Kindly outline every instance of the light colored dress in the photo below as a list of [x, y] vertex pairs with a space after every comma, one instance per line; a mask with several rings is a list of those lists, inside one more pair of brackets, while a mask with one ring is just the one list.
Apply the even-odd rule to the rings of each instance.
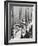
[[14, 34], [14, 39], [20, 39], [21, 35], [21, 28], [17, 29], [15, 29], [13, 30]]

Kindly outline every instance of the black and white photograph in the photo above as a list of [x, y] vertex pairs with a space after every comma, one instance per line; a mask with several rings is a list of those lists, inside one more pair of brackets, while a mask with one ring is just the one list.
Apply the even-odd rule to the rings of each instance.
[[37, 32], [36, 34], [37, 30], [37, 2], [25, 2], [21, 1], [23, 2], [19, 1], [20, 2], [16, 1], [17, 2], [11, 1], [13, 2], [9, 1], [5, 1], [4, 4], [4, 10], [5, 8], [4, 12], [5, 16], [4, 14], [5, 22], [5, 29], [4, 33], [5, 31], [4, 37], [5, 39], [4, 40], [5, 44], [9, 44], [14, 43], [12, 44], [16, 43], [14, 44], [23, 43], [36, 43], [37, 41]]

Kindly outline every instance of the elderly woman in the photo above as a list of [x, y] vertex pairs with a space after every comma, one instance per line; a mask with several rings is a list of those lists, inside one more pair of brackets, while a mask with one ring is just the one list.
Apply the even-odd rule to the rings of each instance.
[[23, 25], [21, 33], [21, 38], [25, 38], [26, 32], [26, 27], [27, 26]]

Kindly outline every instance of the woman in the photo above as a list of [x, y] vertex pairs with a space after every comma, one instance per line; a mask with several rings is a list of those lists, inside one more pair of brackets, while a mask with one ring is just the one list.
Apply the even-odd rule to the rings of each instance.
[[21, 37], [21, 27], [18, 26], [20, 25], [16, 25], [16, 27], [14, 29], [14, 39], [20, 39]]
[[26, 38], [31, 38], [32, 36], [32, 23], [28, 24], [26, 32], [26, 36], [25, 34]]

